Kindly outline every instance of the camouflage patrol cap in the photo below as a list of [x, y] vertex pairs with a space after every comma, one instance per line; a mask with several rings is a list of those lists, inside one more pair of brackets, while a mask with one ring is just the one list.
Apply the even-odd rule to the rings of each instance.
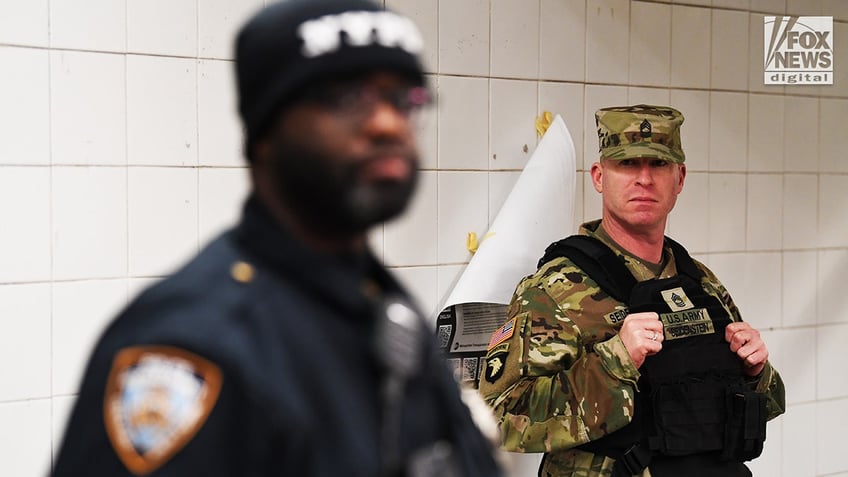
[[617, 160], [645, 157], [664, 159], [676, 163], [683, 163], [686, 158], [681, 145], [680, 128], [684, 120], [683, 115], [677, 110], [669, 107], [640, 104], [641, 105], [603, 108], [595, 113], [599, 144], [599, 150], [601, 158]]

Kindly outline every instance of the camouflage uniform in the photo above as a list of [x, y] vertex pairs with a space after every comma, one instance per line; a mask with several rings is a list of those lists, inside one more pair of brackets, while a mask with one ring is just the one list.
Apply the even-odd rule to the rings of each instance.
[[[615, 461], [611, 458], [577, 449], [579, 445], [598, 439], [623, 427], [631, 421], [640, 376], [618, 334], [627, 312], [625, 304], [609, 296], [569, 258], [559, 256], [542, 265], [537, 272], [521, 281], [514, 292], [508, 312], [508, 320], [490, 344], [480, 391], [499, 419], [504, 448], [509, 451], [546, 453], [540, 476], [609, 477]], [[640, 105], [600, 110], [596, 115], [601, 156], [607, 159], [653, 157], [679, 163], [685, 162], [678, 131], [684, 117], [672, 108]], [[637, 281], [677, 276], [677, 268], [670, 247], [664, 247], [662, 265], [653, 265], [635, 257], [619, 246], [603, 230], [598, 220], [581, 225], [580, 233], [600, 239], [620, 256]], [[769, 420], [784, 412], [784, 385], [776, 370], [767, 362], [760, 376], [749, 381], [751, 388], [767, 395], [767, 411]], [[734, 321], [741, 321], [739, 311], [724, 286], [706, 266], [696, 261], [697, 267], [703, 271], [702, 286], [706, 293], [719, 299]], [[641, 476], [651, 476], [649, 466]]]
[[[508, 311], [508, 320], [515, 320], [513, 335], [489, 350], [485, 375], [480, 386], [481, 393], [493, 408], [499, 420], [505, 449], [512, 451], [548, 453], [541, 475], [585, 477], [609, 476], [614, 460], [573, 448], [617, 430], [631, 421], [639, 374], [617, 334], [626, 313], [624, 304], [610, 297], [567, 257], [552, 259], [517, 286]], [[600, 220], [581, 225], [580, 233], [599, 238], [623, 258], [627, 267], [639, 281], [655, 278], [666, 278], [677, 274], [673, 256], [667, 247], [664, 252], [664, 266], [659, 270], [621, 249], [599, 228]], [[750, 384], [768, 395], [768, 411], [770, 419], [784, 412], [784, 390], [782, 381], [775, 369], [768, 363], [759, 378]], [[706, 292], [720, 298], [735, 321], [741, 320], [738, 310], [726, 289], [707, 267], [695, 261], [705, 275], [701, 284]]]

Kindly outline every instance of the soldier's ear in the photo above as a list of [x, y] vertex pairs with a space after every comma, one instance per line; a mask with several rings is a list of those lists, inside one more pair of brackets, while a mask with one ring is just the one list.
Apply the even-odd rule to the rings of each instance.
[[595, 190], [599, 193], [603, 192], [602, 182], [603, 168], [602, 164], [599, 161], [592, 164], [590, 172]]

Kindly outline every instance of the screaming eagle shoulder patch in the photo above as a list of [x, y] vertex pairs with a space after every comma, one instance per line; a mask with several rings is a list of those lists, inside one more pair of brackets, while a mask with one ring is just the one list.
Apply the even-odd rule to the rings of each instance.
[[137, 475], [148, 474], [166, 462], [189, 442], [207, 419], [218, 398], [222, 381], [221, 371], [216, 365], [194, 354], [179, 348], [163, 346], [125, 348], [115, 356], [105, 392], [104, 415], [106, 430], [110, 441], [120, 459], [129, 470]]

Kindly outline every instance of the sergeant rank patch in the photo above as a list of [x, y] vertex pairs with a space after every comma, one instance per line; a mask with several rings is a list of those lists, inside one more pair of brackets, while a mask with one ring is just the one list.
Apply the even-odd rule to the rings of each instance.
[[114, 359], [105, 391], [104, 415], [107, 434], [118, 456], [128, 469], [136, 475], [147, 474], [158, 468], [185, 446], [202, 426], [215, 404], [221, 388], [221, 371], [216, 365], [192, 353], [178, 348], [162, 346], [125, 348]]

